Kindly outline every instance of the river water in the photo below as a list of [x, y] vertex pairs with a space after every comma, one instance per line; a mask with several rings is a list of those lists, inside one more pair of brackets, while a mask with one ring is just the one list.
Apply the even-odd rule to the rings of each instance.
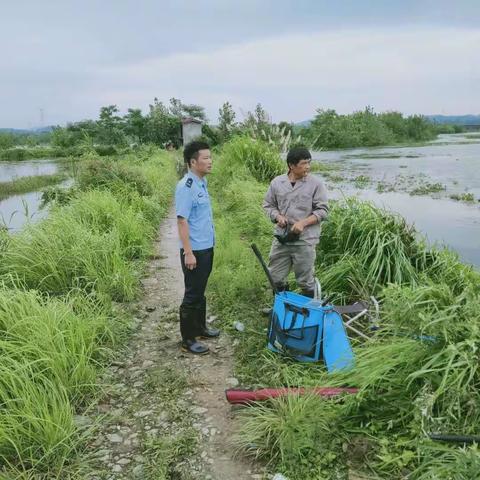
[[[422, 146], [387, 147], [381, 148], [363, 148], [334, 151], [313, 152], [312, 158], [331, 168], [324, 176], [331, 197], [354, 196], [370, 201], [379, 206], [400, 214], [433, 244], [444, 245], [458, 252], [463, 261], [480, 267], [480, 134], [468, 134], [441, 135], [434, 141]], [[472, 194], [474, 201], [470, 202], [453, 200], [450, 195]], [[427, 187], [433, 184], [437, 185], [436, 191], [420, 195], [414, 193], [420, 187]]]
[[[46, 216], [48, 212], [40, 208], [42, 195], [41, 192], [30, 192], [19, 195], [15, 195], [0, 201], [0, 226], [4, 225], [12, 232], [17, 231], [23, 227], [27, 222], [34, 222]], [[48, 159], [38, 159], [40, 160], [22, 161], [17, 162], [9, 161], [0, 161], [0, 182], [6, 182], [27, 176], [50, 175], [55, 174], [66, 167], [56, 160]]]
[[[313, 152], [313, 158], [332, 169], [324, 176], [331, 198], [353, 195], [400, 214], [431, 242], [447, 246], [458, 252], [462, 260], [480, 267], [480, 172], [480, 133], [469, 134], [441, 135], [434, 141], [422, 146], [410, 146], [350, 149], [346, 150]], [[0, 223], [5, 223], [11, 231], [17, 231], [28, 221], [36, 221], [48, 213], [40, 209], [41, 192], [31, 193], [10, 197], [0, 202]], [[18, 162], [0, 162], [0, 183], [22, 176], [57, 174], [62, 165], [52, 159]], [[437, 184], [441, 187], [438, 191], [423, 195], [410, 195], [416, 187]], [[476, 201], [468, 202], [452, 200], [449, 195], [471, 193]], [[381, 185], [386, 186], [388, 191], [378, 192]], [[358, 182], [360, 176], [363, 182]]]
[[28, 176], [52, 175], [58, 172], [59, 167], [58, 162], [51, 159], [39, 159], [41, 160], [21, 161], [0, 161], [0, 182], [6, 182], [14, 180], [17, 178]]
[[15, 195], [0, 201], [0, 226], [4, 225], [12, 232], [18, 231], [28, 222], [35, 222], [47, 216], [48, 210], [40, 208], [41, 204], [42, 192], [30, 192], [19, 195]]

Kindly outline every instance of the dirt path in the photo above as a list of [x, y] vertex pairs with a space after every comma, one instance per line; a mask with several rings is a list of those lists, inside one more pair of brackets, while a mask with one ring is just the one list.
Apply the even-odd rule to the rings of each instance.
[[[266, 478], [260, 467], [252, 465], [248, 460], [233, 456], [235, 452], [231, 444], [232, 428], [232, 416], [230, 407], [225, 400], [224, 389], [236, 385], [236, 379], [232, 378], [232, 341], [224, 334], [218, 339], [208, 341], [211, 351], [210, 355], [196, 357], [180, 351], [177, 310], [183, 295], [183, 279], [178, 256], [178, 248], [175, 215], [171, 212], [162, 225], [156, 245], [156, 254], [149, 265], [143, 283], [145, 295], [137, 310], [137, 328], [124, 355], [109, 371], [105, 379], [109, 385], [96, 413], [105, 415], [100, 432], [91, 446], [92, 456], [100, 467], [88, 479], [160, 479], [245, 480]], [[196, 447], [191, 441], [197, 432], [200, 438]]]

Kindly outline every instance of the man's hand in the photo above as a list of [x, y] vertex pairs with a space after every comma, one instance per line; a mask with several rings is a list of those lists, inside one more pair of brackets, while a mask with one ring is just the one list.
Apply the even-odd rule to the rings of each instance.
[[297, 222], [292, 226], [291, 231], [294, 233], [301, 234], [303, 231], [305, 227], [305, 224], [303, 220]]
[[288, 221], [286, 217], [280, 214], [276, 216], [276, 222], [280, 227], [284, 227], [287, 225]]
[[188, 270], [192, 270], [196, 268], [197, 262], [195, 255], [194, 256], [193, 252], [185, 252], [184, 255], [184, 259], [185, 265]]

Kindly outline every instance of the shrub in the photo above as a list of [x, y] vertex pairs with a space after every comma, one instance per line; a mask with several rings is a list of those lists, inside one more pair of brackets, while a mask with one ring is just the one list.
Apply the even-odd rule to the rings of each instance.
[[253, 177], [260, 182], [269, 182], [276, 176], [280, 175], [286, 171], [286, 164], [282, 162], [278, 153], [275, 148], [260, 140], [255, 140], [249, 137], [237, 136], [227, 143], [222, 150], [223, 161], [229, 164], [229, 168], [233, 168], [244, 165]]
[[105, 160], [93, 159], [86, 163], [86, 164], [79, 174], [78, 183], [81, 189], [92, 188], [104, 188], [115, 189], [127, 186], [141, 195], [151, 195], [153, 191], [152, 187], [145, 174], [143, 173], [141, 168], [135, 165], [130, 165], [113, 160]]

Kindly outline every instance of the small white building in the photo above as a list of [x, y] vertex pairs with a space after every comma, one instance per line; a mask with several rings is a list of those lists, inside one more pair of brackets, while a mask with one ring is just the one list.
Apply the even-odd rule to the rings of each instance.
[[182, 139], [183, 145], [187, 144], [194, 139], [202, 135], [202, 121], [194, 118], [182, 118]]

